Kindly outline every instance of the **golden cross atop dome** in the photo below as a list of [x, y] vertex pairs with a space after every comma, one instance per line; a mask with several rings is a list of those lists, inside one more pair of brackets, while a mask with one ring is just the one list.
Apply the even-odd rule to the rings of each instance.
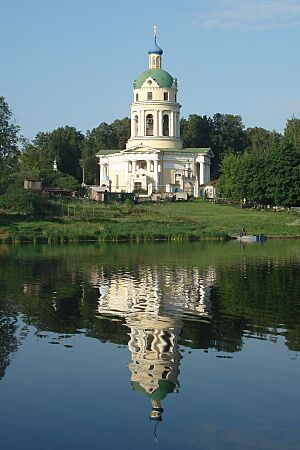
[[157, 34], [157, 26], [155, 25], [154, 24], [153, 29], [154, 38], [156, 38]]

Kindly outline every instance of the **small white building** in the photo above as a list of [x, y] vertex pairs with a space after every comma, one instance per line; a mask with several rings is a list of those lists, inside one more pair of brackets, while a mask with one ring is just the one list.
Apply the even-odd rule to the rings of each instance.
[[131, 106], [131, 136], [124, 150], [104, 150], [98, 153], [100, 172], [100, 187], [106, 188], [114, 192], [140, 192], [150, 195], [155, 192], [164, 193], [185, 193], [196, 197], [200, 197], [200, 186], [210, 182], [210, 167], [213, 154], [211, 148], [184, 148], [180, 136], [180, 110], [181, 106], [177, 101], [177, 79], [161, 68], [163, 50], [157, 44], [155, 30], [153, 47], [149, 51], [149, 68], [145, 71], [134, 81], [133, 92], [133, 102]]

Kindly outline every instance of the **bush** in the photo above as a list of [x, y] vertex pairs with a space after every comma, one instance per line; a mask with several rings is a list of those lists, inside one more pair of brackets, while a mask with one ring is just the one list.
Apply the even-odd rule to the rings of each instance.
[[25, 190], [18, 186], [10, 186], [7, 190], [0, 198], [0, 208], [16, 213], [28, 215], [39, 215], [42, 211], [42, 200], [36, 193], [29, 191]]
[[75, 190], [79, 190], [80, 186], [79, 182], [72, 176], [70, 175], [62, 174], [58, 174], [60, 175], [56, 177], [55, 183], [58, 188], [64, 189]]

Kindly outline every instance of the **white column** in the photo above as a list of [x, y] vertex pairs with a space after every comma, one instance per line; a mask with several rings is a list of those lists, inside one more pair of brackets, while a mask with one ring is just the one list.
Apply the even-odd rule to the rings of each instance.
[[180, 135], [180, 115], [178, 111], [176, 114], [177, 133], [176, 137], [177, 136], [179, 139]]
[[169, 134], [170, 136], [174, 136], [174, 112], [171, 112], [169, 118]]
[[132, 161], [132, 174], [135, 175], [136, 169], [136, 161]]
[[131, 137], [134, 137], [135, 135], [135, 114], [136, 113], [132, 112], [131, 117]]
[[100, 182], [100, 186], [101, 184], [101, 180], [103, 176], [103, 167], [101, 163], [99, 163], [99, 170]]
[[155, 186], [156, 191], [158, 187], [158, 161], [156, 160], [154, 160], [154, 174]]
[[141, 136], [141, 129], [142, 117], [141, 110], [139, 110], [138, 113], [138, 136]]
[[174, 114], [174, 136], [177, 137], [178, 137], [178, 114], [176, 111]]
[[204, 164], [201, 160], [200, 165], [200, 178], [199, 183], [200, 185], [205, 183], [205, 171]]
[[151, 161], [149, 160], [145, 161], [147, 162], [147, 174], [150, 175], [151, 169]]
[[159, 136], [162, 136], [163, 134], [162, 126], [163, 118], [162, 119], [163, 114], [162, 110], [159, 110], [158, 119], [158, 130]]
[[140, 129], [141, 133], [140, 134], [141, 136], [145, 136], [145, 111], [143, 110], [141, 110], [141, 125]]
[[158, 110], [154, 110], [153, 118], [154, 122], [154, 130], [153, 134], [154, 136], [158, 136], [159, 132], [158, 134], [159, 123]]

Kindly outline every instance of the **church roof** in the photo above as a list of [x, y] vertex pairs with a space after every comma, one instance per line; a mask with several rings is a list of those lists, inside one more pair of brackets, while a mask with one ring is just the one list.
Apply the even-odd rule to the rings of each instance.
[[121, 152], [121, 150], [119, 149], [102, 149], [97, 152], [97, 155], [108, 155]]
[[158, 46], [156, 38], [156, 34], [154, 37], [154, 43], [151, 48], [148, 52], [149, 56], [151, 54], [156, 54], [161, 55], [163, 54], [163, 50]]
[[171, 88], [173, 84], [174, 80], [172, 76], [167, 72], [161, 69], [149, 69], [145, 71], [134, 81], [134, 88], [137, 89], [141, 88], [146, 79], [150, 77], [154, 79], [159, 86], [159, 87], [164, 88]]

